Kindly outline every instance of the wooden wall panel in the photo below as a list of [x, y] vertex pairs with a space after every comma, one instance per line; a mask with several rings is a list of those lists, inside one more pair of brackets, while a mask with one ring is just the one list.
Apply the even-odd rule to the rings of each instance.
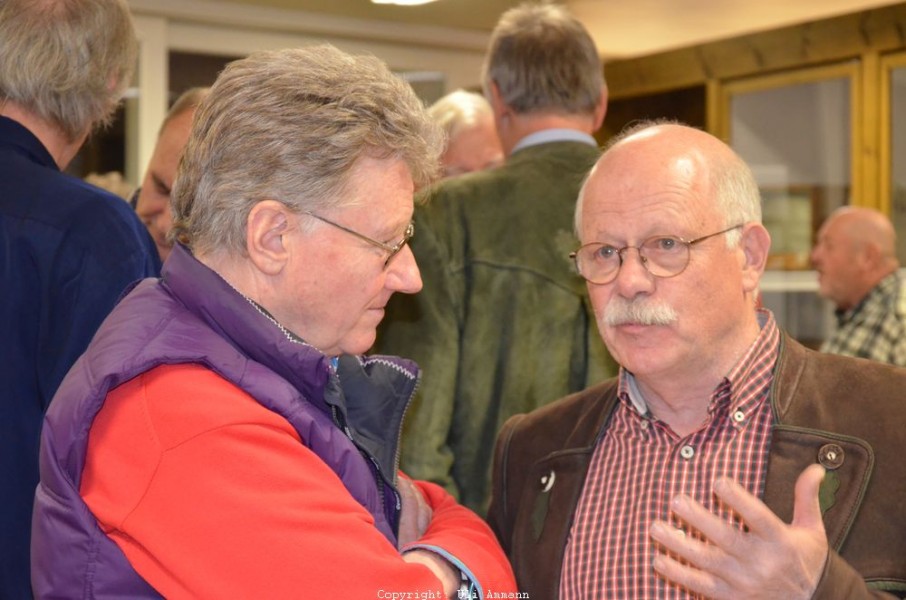
[[706, 84], [710, 80], [726, 80], [860, 57], [865, 52], [884, 52], [906, 48], [906, 3], [888, 6], [843, 16], [651, 55], [644, 57], [609, 62], [604, 66], [611, 98], [622, 98], [662, 92], [668, 90]]

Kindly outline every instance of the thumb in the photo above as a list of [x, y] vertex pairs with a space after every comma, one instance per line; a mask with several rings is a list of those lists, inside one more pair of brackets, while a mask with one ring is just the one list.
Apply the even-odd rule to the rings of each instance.
[[794, 492], [794, 501], [792, 525], [818, 531], [824, 534], [824, 526], [820, 509], [819, 490], [825, 474], [825, 468], [819, 464], [812, 464], [801, 473], [796, 482]]

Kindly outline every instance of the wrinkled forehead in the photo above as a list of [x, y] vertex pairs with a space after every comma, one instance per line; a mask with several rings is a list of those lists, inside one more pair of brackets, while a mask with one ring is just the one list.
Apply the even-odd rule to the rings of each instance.
[[644, 220], [665, 227], [671, 224], [692, 226], [707, 224], [709, 214], [716, 212], [706, 165], [696, 152], [676, 152], [670, 153], [648, 148], [646, 144], [617, 146], [601, 159], [590, 174], [583, 191], [580, 222], [578, 224], [580, 231], [588, 227], [601, 229], [599, 221], [616, 220], [612, 225], [627, 225], [626, 221]]

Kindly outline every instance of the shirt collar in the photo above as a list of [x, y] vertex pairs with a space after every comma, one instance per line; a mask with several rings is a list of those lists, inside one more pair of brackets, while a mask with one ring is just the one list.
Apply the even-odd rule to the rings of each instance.
[[[726, 388], [730, 388], [730, 397], [731, 409], [748, 411], [748, 407], [764, 394], [760, 394], [771, 384], [774, 363], [778, 353], [780, 334], [773, 315], [768, 309], [757, 309], [757, 316], [760, 328], [760, 333], [743, 356], [718, 383], [711, 396], [709, 411], [714, 409], [713, 404], [726, 397]], [[618, 384], [618, 395], [621, 401], [642, 416], [649, 416], [649, 409], [643, 395], [633, 374], [621, 366]]]
[[558, 129], [548, 129], [532, 133], [522, 138], [514, 147], [511, 153], [512, 154], [528, 147], [553, 142], [561, 142], [566, 141], [583, 143], [597, 147], [598, 144], [594, 137], [586, 133], [572, 129], [560, 128]]
[[880, 298], [894, 293], [899, 284], [901, 276], [899, 271], [895, 271], [882, 279], [858, 304], [847, 310], [837, 309], [834, 312], [837, 322], [839, 328], [851, 321], [875, 298]]

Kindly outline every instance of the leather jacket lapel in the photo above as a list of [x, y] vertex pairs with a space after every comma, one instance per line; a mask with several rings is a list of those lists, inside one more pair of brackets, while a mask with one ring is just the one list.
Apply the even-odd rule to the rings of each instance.
[[[524, 589], [533, 598], [557, 598], [559, 590], [560, 571], [573, 517], [582, 489], [593, 448], [587, 447], [582, 449], [561, 451], [545, 457], [531, 466], [525, 491], [519, 501], [518, 515], [515, 528], [514, 547], [519, 548], [513, 567], [519, 581], [537, 582], [538, 589]], [[549, 577], [539, 578], [531, 574], [548, 573]]]

